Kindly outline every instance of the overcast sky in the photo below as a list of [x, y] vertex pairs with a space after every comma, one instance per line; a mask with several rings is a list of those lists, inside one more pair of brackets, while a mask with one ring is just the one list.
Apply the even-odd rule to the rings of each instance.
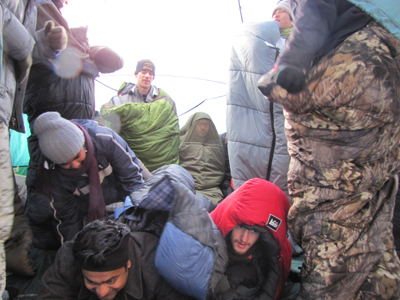
[[[199, 1], [183, 0], [71, 0], [61, 11], [71, 27], [88, 26], [89, 44], [94, 45], [102, 45], [109, 46], [124, 58], [124, 68], [112, 74], [102, 74], [96, 79], [110, 88], [96, 82], [96, 109], [99, 110], [102, 104], [110, 100], [116, 93], [113, 89], [117, 89], [125, 81], [136, 82], [134, 71], [138, 60], [146, 58], [151, 59], [156, 67], [156, 75], [153, 84], [165, 90], [176, 102], [178, 114], [182, 114], [206, 99], [222, 97], [206, 101], [194, 110], [179, 117], [181, 128], [192, 113], [199, 111], [203, 111], [209, 114], [215, 123], [219, 133], [226, 132], [226, 84], [228, 73], [230, 51], [233, 38], [242, 24], [238, 0], [205, 0]], [[278, 0], [241, 0], [243, 22], [261, 22], [271, 20], [271, 13]]]

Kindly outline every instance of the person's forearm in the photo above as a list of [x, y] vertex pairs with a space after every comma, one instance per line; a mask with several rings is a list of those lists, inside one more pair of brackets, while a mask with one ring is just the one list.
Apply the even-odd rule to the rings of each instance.
[[311, 0], [298, 0], [295, 15], [294, 27], [290, 37], [286, 44], [285, 49], [278, 58], [277, 62], [278, 66], [283, 65], [293, 67], [302, 72], [307, 72], [309, 69], [316, 54], [321, 50], [332, 30], [336, 21], [336, 5], [335, 0], [323, 0], [319, 1]]

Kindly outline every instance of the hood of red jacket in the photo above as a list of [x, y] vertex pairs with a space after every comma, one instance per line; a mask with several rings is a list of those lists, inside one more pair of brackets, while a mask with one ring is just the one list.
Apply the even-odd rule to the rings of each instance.
[[222, 201], [211, 213], [211, 217], [218, 228], [222, 233], [224, 237], [236, 226], [242, 224], [246, 224], [251, 226], [258, 225], [267, 228], [272, 234], [279, 244], [282, 249], [287, 242], [287, 216], [290, 206], [289, 200], [284, 192], [278, 187], [272, 183], [260, 178], [254, 178], [246, 182], [238, 189]]

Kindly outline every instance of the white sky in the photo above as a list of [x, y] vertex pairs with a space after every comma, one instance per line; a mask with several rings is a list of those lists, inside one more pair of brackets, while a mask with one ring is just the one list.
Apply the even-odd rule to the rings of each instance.
[[[179, 116], [205, 99], [226, 95], [226, 84], [228, 73], [231, 46], [233, 37], [241, 27], [241, 19], [238, 0], [140, 0], [69, 0], [69, 4], [61, 10], [70, 27], [88, 26], [89, 45], [107, 45], [124, 58], [124, 68], [112, 74], [100, 74], [97, 80], [117, 90], [124, 81], [136, 82], [134, 75], [137, 61], [146, 58], [151, 59], [156, 67], [156, 75], [153, 84], [165, 90], [175, 100]], [[199, 111], [203, 111], [209, 114], [213, 120], [219, 133], [226, 132], [226, 97], [208, 100], [197, 108], [179, 118], [181, 128], [192, 113]], [[271, 20], [271, 13], [278, 0], [240, 0], [244, 22], [261, 22]], [[101, 105], [110, 100], [117, 92], [96, 82], [96, 110], [100, 109]], [[205, 79], [201, 80], [181, 77], [191, 77]]]

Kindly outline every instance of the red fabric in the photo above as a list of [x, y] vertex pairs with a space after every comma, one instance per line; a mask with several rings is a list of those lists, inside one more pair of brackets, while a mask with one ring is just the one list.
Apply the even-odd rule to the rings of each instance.
[[[210, 214], [215, 224], [225, 237], [233, 227], [244, 223], [251, 226], [256, 225], [267, 228], [272, 234], [279, 245], [281, 256], [283, 260], [281, 280], [277, 292], [277, 296], [283, 288], [291, 267], [292, 250], [291, 245], [287, 237], [287, 216], [290, 206], [289, 200], [284, 192], [278, 187], [272, 183], [260, 178], [254, 178], [246, 182], [239, 188], [222, 201]], [[281, 220], [280, 224], [276, 231], [266, 225], [270, 219], [271, 215]]]

